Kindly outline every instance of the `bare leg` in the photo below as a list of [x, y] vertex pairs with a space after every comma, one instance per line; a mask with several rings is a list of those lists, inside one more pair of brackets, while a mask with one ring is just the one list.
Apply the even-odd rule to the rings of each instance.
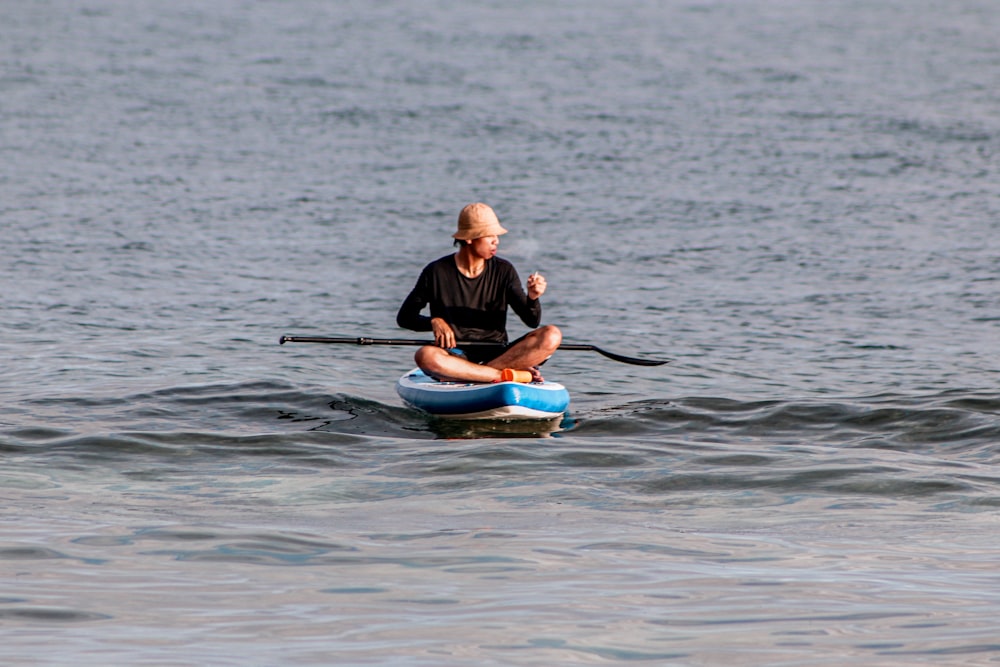
[[555, 325], [546, 325], [531, 332], [515, 345], [509, 348], [498, 357], [485, 365], [501, 370], [505, 368], [522, 369], [531, 369], [536, 381], [541, 381], [541, 374], [534, 368], [543, 362], [553, 354], [559, 346], [562, 340], [561, 331]]
[[473, 363], [463, 358], [451, 354], [445, 349], [431, 345], [420, 347], [414, 356], [417, 364], [425, 373], [441, 380], [452, 380], [478, 382], [495, 382], [501, 379], [501, 369]]
[[477, 382], [494, 382], [501, 380], [501, 371], [506, 368], [523, 370], [532, 369], [532, 374], [537, 382], [542, 379], [540, 373], [534, 367], [546, 360], [555, 352], [562, 340], [562, 333], [555, 325], [546, 325], [530, 333], [495, 359], [485, 364], [477, 364], [451, 354], [442, 348], [431, 345], [420, 347], [415, 355], [416, 364], [427, 374], [443, 380], [455, 380]]

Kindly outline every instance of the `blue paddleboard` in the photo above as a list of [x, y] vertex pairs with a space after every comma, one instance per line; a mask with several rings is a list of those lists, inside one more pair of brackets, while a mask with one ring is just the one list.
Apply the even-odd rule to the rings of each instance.
[[396, 385], [397, 393], [408, 404], [433, 415], [457, 419], [552, 419], [560, 416], [567, 410], [570, 400], [569, 393], [563, 385], [549, 381], [528, 383], [508, 382], [486, 383], [442, 382], [428, 376], [417, 368], [400, 377]]

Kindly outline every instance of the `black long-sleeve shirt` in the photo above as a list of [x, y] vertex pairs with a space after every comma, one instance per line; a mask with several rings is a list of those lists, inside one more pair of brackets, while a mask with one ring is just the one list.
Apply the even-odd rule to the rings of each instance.
[[[541, 321], [541, 302], [527, 298], [516, 270], [510, 262], [498, 257], [489, 258], [482, 273], [474, 278], [468, 278], [458, 270], [454, 255], [448, 255], [426, 265], [416, 283], [397, 313], [397, 325], [415, 331], [432, 331], [431, 318], [440, 317], [450, 324], [459, 340], [493, 342], [503, 345], [509, 343], [506, 328], [507, 307], [510, 306], [526, 326], [536, 329]], [[430, 316], [422, 316], [421, 312], [426, 305], [430, 305]]]

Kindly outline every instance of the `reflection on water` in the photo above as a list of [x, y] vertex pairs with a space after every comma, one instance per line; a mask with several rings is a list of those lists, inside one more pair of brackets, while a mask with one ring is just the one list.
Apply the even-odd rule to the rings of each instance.
[[439, 438], [444, 439], [507, 438], [547, 438], [573, 427], [574, 422], [568, 415], [550, 419], [509, 419], [461, 420], [442, 418], [429, 418], [428, 428]]

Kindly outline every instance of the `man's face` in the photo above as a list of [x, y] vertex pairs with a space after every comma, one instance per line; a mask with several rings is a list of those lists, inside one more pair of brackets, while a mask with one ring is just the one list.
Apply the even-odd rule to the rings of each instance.
[[485, 259], [490, 259], [496, 254], [499, 243], [499, 236], [487, 236], [478, 238], [472, 241], [471, 247], [474, 254]]

